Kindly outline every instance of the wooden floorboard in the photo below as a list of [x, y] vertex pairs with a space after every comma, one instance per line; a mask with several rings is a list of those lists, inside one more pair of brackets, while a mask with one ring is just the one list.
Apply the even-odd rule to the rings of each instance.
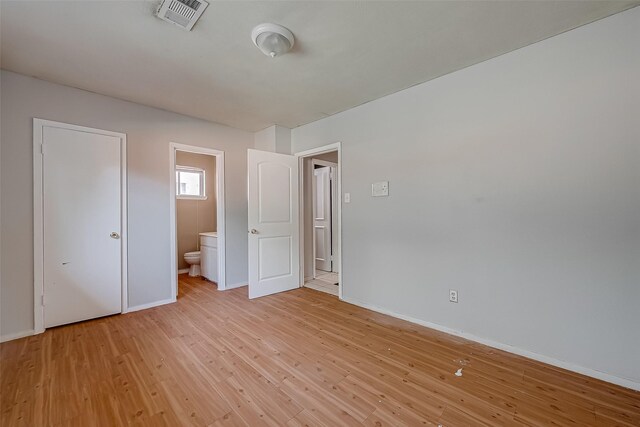
[[[15, 426], [328, 426], [543, 426], [640, 426], [640, 393], [458, 338], [339, 301], [336, 297], [306, 288], [249, 301], [246, 288], [220, 292], [211, 283], [182, 275], [179, 279], [179, 302], [147, 310], [49, 329], [43, 334], [0, 344], [0, 426]], [[462, 367], [462, 376], [453, 375]]]

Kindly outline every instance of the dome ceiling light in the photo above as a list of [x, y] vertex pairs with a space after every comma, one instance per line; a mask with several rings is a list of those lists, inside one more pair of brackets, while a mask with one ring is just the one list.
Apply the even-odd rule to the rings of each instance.
[[264, 23], [255, 27], [252, 31], [251, 37], [253, 42], [264, 54], [273, 58], [286, 53], [294, 46], [294, 37], [292, 32], [286, 28], [276, 24], [268, 23]]

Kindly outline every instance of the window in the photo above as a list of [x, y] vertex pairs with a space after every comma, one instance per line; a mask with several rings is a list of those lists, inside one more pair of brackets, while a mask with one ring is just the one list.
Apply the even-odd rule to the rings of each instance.
[[182, 199], [206, 199], [205, 186], [205, 171], [197, 168], [182, 166], [176, 166], [176, 197]]

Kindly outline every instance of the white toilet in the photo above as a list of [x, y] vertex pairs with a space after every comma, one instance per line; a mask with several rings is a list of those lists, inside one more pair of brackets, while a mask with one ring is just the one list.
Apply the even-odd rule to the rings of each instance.
[[189, 272], [189, 276], [194, 277], [200, 276], [200, 251], [195, 251], [191, 252], [184, 253], [184, 260], [190, 265]]

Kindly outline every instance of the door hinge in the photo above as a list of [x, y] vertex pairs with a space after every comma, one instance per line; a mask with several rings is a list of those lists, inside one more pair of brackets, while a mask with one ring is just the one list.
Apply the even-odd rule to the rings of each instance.
[[45, 304], [45, 297], [43, 293], [41, 296], [41, 305], [44, 306]]
[[40, 147], [41, 154], [44, 154], [44, 144], [41, 144]]

